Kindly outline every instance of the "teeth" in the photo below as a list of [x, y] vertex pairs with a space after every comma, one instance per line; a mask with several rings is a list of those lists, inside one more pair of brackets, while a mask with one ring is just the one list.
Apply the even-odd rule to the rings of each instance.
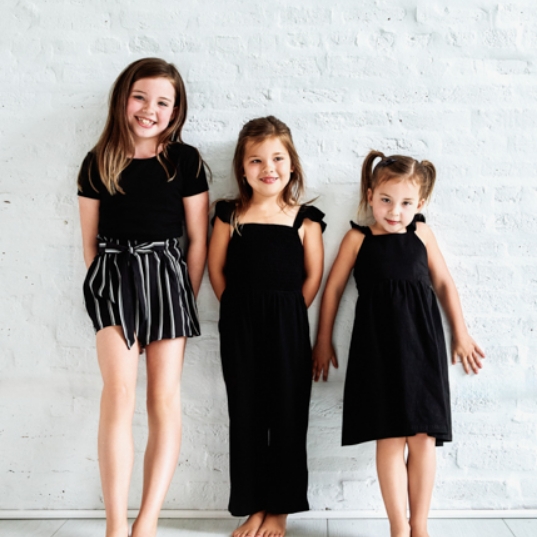
[[138, 121], [143, 125], [149, 126], [153, 124], [154, 123], [153, 121], [141, 118], [138, 118]]

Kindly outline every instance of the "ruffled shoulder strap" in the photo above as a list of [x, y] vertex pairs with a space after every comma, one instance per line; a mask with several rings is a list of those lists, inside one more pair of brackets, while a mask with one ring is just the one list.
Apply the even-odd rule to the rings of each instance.
[[367, 226], [362, 226], [350, 220], [350, 224], [351, 228], [356, 230], [360, 232], [366, 236], [371, 236], [372, 234], [371, 229]]
[[324, 213], [314, 206], [310, 205], [304, 205], [300, 207], [300, 208], [295, 219], [293, 226], [294, 229], [299, 229], [302, 225], [304, 220], [307, 219], [319, 223], [321, 227], [321, 231], [324, 232], [326, 225], [323, 219], [325, 215]]
[[417, 222], [421, 222], [425, 223], [426, 221], [425, 217], [422, 213], [417, 213], [414, 218], [412, 222], [407, 226], [407, 231], [413, 231], [413, 233], [416, 229], [416, 224]]
[[235, 209], [235, 201], [222, 199], [217, 202], [215, 206], [215, 212], [211, 222], [213, 226], [217, 216], [222, 222], [230, 224], [233, 212]]

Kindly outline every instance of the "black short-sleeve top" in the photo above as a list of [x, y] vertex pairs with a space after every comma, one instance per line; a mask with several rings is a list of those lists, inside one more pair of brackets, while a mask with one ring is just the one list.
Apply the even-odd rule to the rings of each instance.
[[175, 178], [170, 181], [163, 166], [156, 157], [145, 159], [133, 159], [122, 173], [119, 182], [124, 193], [110, 194], [100, 179], [94, 154], [90, 152], [83, 161], [79, 176], [79, 196], [100, 200], [98, 233], [101, 237], [145, 241], [159, 241], [182, 236], [184, 213], [182, 199], [208, 191], [208, 185], [202, 160], [196, 148], [185, 144], [174, 142], [167, 147], [168, 160], [161, 157], [171, 177], [175, 172]]

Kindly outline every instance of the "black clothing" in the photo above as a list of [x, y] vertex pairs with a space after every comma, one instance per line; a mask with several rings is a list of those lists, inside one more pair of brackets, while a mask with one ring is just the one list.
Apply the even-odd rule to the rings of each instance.
[[[292, 226], [252, 223], [242, 224], [234, 231], [228, 247], [225, 267], [226, 287], [221, 299], [219, 327], [222, 364], [227, 393], [230, 422], [230, 465], [231, 489], [229, 509], [234, 516], [244, 516], [263, 510], [273, 513], [290, 513], [308, 510], [307, 489], [308, 481], [306, 441], [312, 372], [311, 349], [307, 311], [302, 292], [304, 277], [304, 251], [298, 232], [305, 218], [318, 222], [324, 228], [323, 213], [313, 206], [302, 206]], [[233, 202], [220, 201], [216, 206], [216, 217], [229, 224], [234, 206]]]
[[436, 438], [437, 446], [452, 439], [447, 353], [440, 313], [429, 275], [426, 247], [415, 232], [417, 220], [425, 221], [419, 213], [403, 234], [373, 235], [368, 227], [359, 226], [351, 222], [352, 227], [365, 235], [354, 266], [354, 274], [359, 294], [357, 302], [345, 385], [342, 444], [346, 445], [386, 438], [411, 436], [420, 433], [425, 433]]
[[191, 286], [184, 257], [178, 239], [156, 242], [121, 241], [116, 239], [105, 239], [100, 237], [98, 254], [89, 268], [83, 285], [86, 308], [96, 332], [105, 327], [120, 325], [129, 349], [135, 342], [135, 335], [143, 347], [153, 341], [201, 335], [195, 299]]
[[88, 270], [84, 283], [85, 305], [96, 332], [108, 326], [121, 326], [128, 348], [132, 348], [136, 337], [142, 346], [158, 340], [199, 335], [200, 329], [195, 299], [183, 254], [178, 239], [182, 234], [184, 215], [182, 198], [205, 192], [208, 188], [201, 158], [196, 148], [180, 143], [171, 143], [168, 147], [168, 160], [161, 156], [171, 176], [176, 172], [175, 178], [169, 182], [166, 172], [156, 157], [145, 159], [133, 159], [121, 175], [119, 183], [124, 192], [111, 195], [101, 181], [93, 152], [87, 155], [82, 165], [79, 176], [79, 195], [99, 200], [98, 253]]
[[99, 213], [99, 236], [119, 239], [145, 241], [159, 241], [181, 237], [184, 218], [182, 198], [208, 191], [208, 186], [202, 161], [198, 152], [194, 147], [180, 143], [170, 143], [167, 149], [169, 162], [161, 153], [161, 160], [168, 168], [170, 177], [176, 172], [175, 178], [170, 182], [164, 168], [156, 157], [145, 159], [133, 159], [122, 173], [119, 183], [124, 192], [111, 195], [100, 179], [94, 154], [90, 152], [83, 161], [79, 176], [80, 189], [78, 195], [100, 200]]

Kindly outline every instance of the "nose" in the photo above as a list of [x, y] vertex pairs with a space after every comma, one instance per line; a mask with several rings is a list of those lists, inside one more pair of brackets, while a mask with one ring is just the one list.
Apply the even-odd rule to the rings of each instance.
[[144, 100], [144, 105], [142, 109], [142, 111], [149, 114], [154, 112], [154, 105], [151, 101], [147, 100], [145, 102]]

